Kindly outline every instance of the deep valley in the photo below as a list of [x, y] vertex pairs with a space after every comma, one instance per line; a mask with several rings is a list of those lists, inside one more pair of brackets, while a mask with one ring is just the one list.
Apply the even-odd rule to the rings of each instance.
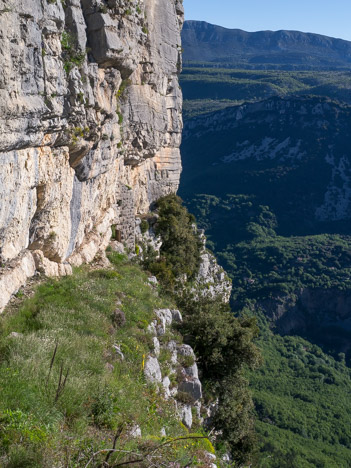
[[[237, 314], [257, 317], [261, 330], [260, 345], [266, 362], [260, 370], [250, 374], [258, 418], [256, 429], [260, 439], [260, 447], [256, 462], [259, 467], [348, 467], [351, 454], [349, 415], [351, 343], [351, 126], [351, 87], [349, 65], [332, 64], [334, 40], [311, 35], [299, 44], [300, 34], [286, 34], [275, 44], [272, 38], [266, 43], [267, 61], [252, 58], [259, 46], [252, 33], [243, 34], [203, 23], [189, 22], [183, 30], [186, 64], [181, 80], [185, 101], [185, 127], [182, 146], [183, 168], [180, 193], [208, 236], [209, 244], [233, 281], [232, 305]], [[314, 58], [307, 63], [302, 58], [307, 52]], [[284, 60], [284, 49], [296, 52], [287, 53]]]

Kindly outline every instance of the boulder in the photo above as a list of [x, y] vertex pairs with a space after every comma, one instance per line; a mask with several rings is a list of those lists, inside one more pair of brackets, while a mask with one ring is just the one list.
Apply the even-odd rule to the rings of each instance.
[[150, 356], [149, 355], [146, 359], [144, 367], [144, 374], [147, 381], [153, 383], [161, 383], [162, 381], [162, 376], [160, 366], [158, 361], [157, 358]]
[[172, 324], [172, 320], [173, 320], [171, 311], [168, 309], [158, 309], [154, 311], [156, 315], [158, 320], [157, 332], [160, 337], [166, 333], [166, 328]]
[[196, 363], [195, 362], [192, 366], [188, 367], [184, 367], [184, 372], [185, 370], [186, 375], [192, 378], [198, 379], [199, 378], [198, 371], [198, 367]]
[[183, 321], [182, 316], [179, 310], [171, 310], [172, 317], [174, 322], [181, 323]]
[[195, 354], [191, 346], [185, 344], [181, 344], [183, 345], [178, 346], [177, 350], [179, 355], [187, 357], [191, 357], [195, 360], [196, 359]]
[[153, 337], [153, 341], [154, 353], [156, 357], [158, 357], [160, 353], [160, 343], [157, 337]]
[[193, 421], [192, 414], [192, 409], [190, 405], [183, 404], [179, 404], [178, 410], [182, 423], [189, 429], [191, 429]]
[[191, 380], [185, 380], [179, 384], [178, 390], [181, 392], [188, 394], [194, 401], [199, 400], [202, 398], [202, 387], [201, 383], [199, 379], [195, 379]]

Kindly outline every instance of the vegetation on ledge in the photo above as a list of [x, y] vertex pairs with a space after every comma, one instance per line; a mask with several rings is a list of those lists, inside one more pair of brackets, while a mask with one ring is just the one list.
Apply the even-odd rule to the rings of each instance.
[[[196, 286], [192, 280], [199, 267], [201, 244], [194, 228], [195, 219], [182, 204], [182, 200], [173, 194], [157, 201], [158, 220], [154, 229], [160, 236], [163, 242], [160, 253], [160, 258], [156, 259], [153, 252], [146, 251], [144, 263], [149, 270], [156, 274], [162, 286], [173, 298], [182, 312], [184, 322], [179, 328], [186, 342], [192, 346], [197, 357], [204, 389], [204, 397], [206, 405], [213, 405], [216, 409], [208, 422], [209, 428], [217, 433], [217, 448], [221, 451], [229, 451], [238, 466], [250, 461], [255, 447], [253, 405], [248, 381], [244, 375], [247, 368], [255, 369], [260, 363], [260, 354], [254, 343], [258, 330], [255, 319], [235, 317], [228, 304], [224, 303], [221, 297], [206, 297], [196, 290]], [[179, 280], [184, 273], [188, 274], [186, 281]]]
[[[143, 372], [144, 360], [152, 345], [152, 338], [147, 330], [155, 308], [170, 307], [173, 303], [157, 295], [147, 283], [147, 276], [138, 266], [130, 264], [122, 255], [110, 252], [111, 269], [95, 270], [87, 266], [76, 270], [73, 276], [55, 280], [47, 280], [38, 286], [33, 296], [9, 307], [1, 318], [0, 355], [0, 465], [5, 468], [72, 467], [124, 466], [128, 461], [131, 466], [148, 467], [150, 459], [159, 466], [161, 462], [169, 465], [176, 460], [183, 466], [201, 466], [201, 452], [212, 449], [204, 434], [191, 434], [179, 421], [174, 405], [161, 397], [157, 387], [146, 383]], [[125, 314], [126, 322], [116, 320], [116, 306]], [[123, 361], [116, 352], [116, 344], [124, 355]], [[169, 339], [182, 340], [177, 331]], [[140, 427], [141, 438], [132, 434]], [[167, 436], [160, 435], [164, 427]]]
[[[195, 415], [191, 433], [181, 424], [174, 403], [163, 398], [158, 386], [146, 382], [143, 370], [145, 359], [153, 348], [153, 339], [147, 325], [154, 319], [154, 309], [181, 307], [184, 322], [161, 338], [166, 343], [171, 339], [182, 343], [182, 335], [193, 346], [198, 359], [206, 404], [217, 408], [206, 423], [206, 428], [217, 433], [215, 443], [219, 455], [231, 451], [234, 466], [242, 466], [252, 458], [253, 440], [253, 403], [244, 374], [245, 369], [255, 367], [260, 359], [253, 341], [258, 331], [253, 319], [237, 319], [220, 299], [198, 299], [187, 290], [179, 295], [173, 287], [184, 270], [192, 279], [199, 266], [201, 244], [194, 230], [194, 219], [181, 204], [179, 197], [170, 196], [158, 201], [159, 215], [156, 229], [164, 241], [159, 261], [153, 253], [149, 265], [163, 264], [170, 275], [158, 274], [161, 281], [158, 293], [148, 284], [147, 275], [139, 266], [117, 253], [109, 252], [111, 267], [103, 270], [91, 265], [76, 269], [72, 276], [60, 279], [48, 279], [40, 283], [28, 299], [18, 297], [6, 310], [0, 321], [0, 463], [4, 468], [113, 467], [128, 465], [148, 468], [152, 466], [178, 467], [207, 466], [203, 453], [215, 451]], [[161, 352], [159, 360], [163, 371], [167, 373], [167, 353]]]

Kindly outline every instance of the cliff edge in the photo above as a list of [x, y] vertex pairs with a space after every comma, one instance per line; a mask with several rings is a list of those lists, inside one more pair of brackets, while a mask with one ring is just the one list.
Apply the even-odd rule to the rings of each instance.
[[69, 274], [73, 266], [92, 260], [98, 251], [106, 247], [110, 239], [112, 225], [118, 240], [134, 246], [135, 215], [146, 213], [157, 198], [177, 190], [181, 168], [179, 148], [182, 128], [181, 106], [182, 98], [178, 82], [181, 60], [180, 33], [183, 23], [183, 8], [181, 0], [106, 0], [0, 0], [0, 59], [3, 66], [0, 75], [0, 198], [0, 311], [12, 296], [37, 270], [51, 276]]

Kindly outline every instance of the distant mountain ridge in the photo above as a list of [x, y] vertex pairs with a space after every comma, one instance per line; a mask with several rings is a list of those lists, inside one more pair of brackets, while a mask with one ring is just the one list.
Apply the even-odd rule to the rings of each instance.
[[182, 40], [184, 51], [184, 62], [204, 62], [253, 69], [263, 69], [268, 68], [289, 70], [294, 69], [322, 69], [326, 70], [335, 69], [351, 69], [351, 42], [318, 34], [284, 30], [276, 31], [268, 31], [248, 32], [238, 29], [230, 29], [200, 21], [185, 21], [182, 36]]

